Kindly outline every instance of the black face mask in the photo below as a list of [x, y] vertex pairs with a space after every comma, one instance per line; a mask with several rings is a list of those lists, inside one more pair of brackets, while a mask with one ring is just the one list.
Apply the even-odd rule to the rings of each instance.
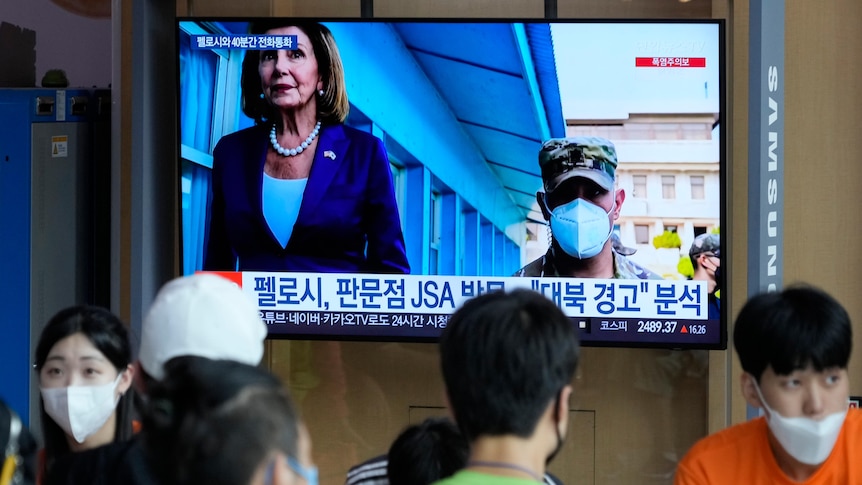
[[722, 279], [721, 266], [719, 266], [715, 269], [714, 274], [714, 276], [716, 284], [716, 290], [717, 290], [721, 289], [722, 283]]
[[557, 443], [554, 449], [548, 456], [546, 459], [546, 467], [554, 459], [561, 449], [564, 441], [561, 433], [559, 427], [560, 416], [559, 415], [559, 411], [562, 389], [557, 395], [555, 399], [554, 415], [554, 419], [555, 429], [557, 437]]

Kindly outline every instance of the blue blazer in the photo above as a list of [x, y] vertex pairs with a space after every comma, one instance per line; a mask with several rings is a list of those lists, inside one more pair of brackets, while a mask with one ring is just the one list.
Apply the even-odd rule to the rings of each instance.
[[269, 142], [269, 125], [261, 124], [222, 137], [214, 151], [211, 190], [208, 200], [208, 220], [204, 259], [204, 270], [327, 272], [410, 273], [388, 158], [381, 140], [370, 134], [342, 125], [324, 125], [319, 134], [318, 143], [295, 226], [285, 248], [281, 247], [264, 219], [261, 196], [264, 165]]

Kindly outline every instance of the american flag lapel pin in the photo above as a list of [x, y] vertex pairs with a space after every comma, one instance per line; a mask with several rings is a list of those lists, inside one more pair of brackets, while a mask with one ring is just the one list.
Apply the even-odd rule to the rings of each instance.
[[329, 159], [334, 160], [336, 159], [336, 155], [333, 151], [329, 150], [326, 150], [324, 153], [324, 157]]

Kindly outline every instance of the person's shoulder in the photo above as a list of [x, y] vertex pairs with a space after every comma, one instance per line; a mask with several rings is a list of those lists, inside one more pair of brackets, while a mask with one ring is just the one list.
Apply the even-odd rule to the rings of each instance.
[[262, 124], [257, 124], [234, 132], [223, 135], [216, 144], [216, 149], [246, 143], [250, 140], [259, 141], [262, 136], [267, 136], [270, 129], [268, 125]]
[[664, 278], [658, 274], [644, 267], [625, 256], [615, 251], [613, 251], [615, 266], [615, 274], [617, 279], [648, 279], [663, 280]]
[[132, 485], [145, 485], [156, 483], [150, 477], [140, 440], [137, 435], [131, 439], [123, 441], [117, 441], [92, 449], [79, 452], [66, 454], [56, 460], [45, 482], [46, 485], [103, 484], [126, 483]]
[[386, 455], [380, 455], [353, 466], [348, 471], [345, 485], [388, 485], [387, 469], [388, 463]]
[[847, 413], [845, 420], [845, 425], [847, 429], [856, 435], [862, 437], [862, 409], [858, 408], [850, 408]]
[[544, 269], [547, 261], [551, 256], [549, 252], [532, 261], [517, 271], [513, 276], [520, 277], [530, 277], [553, 276], [557, 275], [545, 275]]
[[683, 466], [696, 462], [706, 462], [716, 464], [729, 463], [728, 459], [739, 454], [752, 454], [754, 449], [761, 443], [767, 443], [767, 428], [765, 419], [761, 417], [731, 426], [701, 439], [693, 445], [685, 455], [680, 463]]
[[548, 472], [546, 472], [543, 477], [543, 483], [547, 485], [563, 485], [561, 480], [559, 478]]
[[329, 130], [334, 133], [336, 137], [340, 136], [349, 140], [354, 144], [358, 144], [362, 146], [383, 146], [382, 140], [376, 136], [368, 132], [341, 123], [341, 124], [326, 125], [323, 130]]

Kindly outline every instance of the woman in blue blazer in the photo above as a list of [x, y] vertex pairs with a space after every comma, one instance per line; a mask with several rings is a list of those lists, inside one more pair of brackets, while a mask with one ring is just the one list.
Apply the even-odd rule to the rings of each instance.
[[344, 125], [349, 108], [340, 56], [332, 34], [325, 26], [311, 22], [285, 26], [270, 20], [252, 27], [252, 32], [297, 37], [295, 50], [247, 50], [242, 69], [242, 90], [243, 112], [256, 121], [255, 126], [222, 137], [214, 151], [204, 268], [208, 270], [397, 273], [410, 273], [388, 158], [380, 138]]

